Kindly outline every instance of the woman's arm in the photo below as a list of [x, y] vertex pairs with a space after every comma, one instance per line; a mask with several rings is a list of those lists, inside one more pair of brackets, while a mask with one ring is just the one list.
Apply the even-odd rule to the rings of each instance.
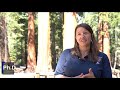
[[112, 72], [109, 60], [107, 55], [105, 54], [104, 53], [103, 59], [102, 63], [103, 61], [103, 67], [102, 78], [112, 78]]
[[59, 77], [60, 78], [64, 77], [64, 72], [65, 74], [64, 69], [64, 65], [66, 61], [67, 56], [69, 53], [69, 49], [65, 49], [67, 50], [64, 50], [61, 54], [57, 63], [57, 65], [55, 71], [55, 75], [54, 73], [55, 77]]

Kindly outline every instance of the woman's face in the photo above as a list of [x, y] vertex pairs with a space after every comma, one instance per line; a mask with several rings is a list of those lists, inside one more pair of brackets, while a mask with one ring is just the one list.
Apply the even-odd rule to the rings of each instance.
[[89, 31], [82, 27], [78, 27], [76, 31], [76, 41], [78, 42], [79, 46], [83, 46], [81, 47], [85, 46], [89, 46], [91, 41], [91, 33]]

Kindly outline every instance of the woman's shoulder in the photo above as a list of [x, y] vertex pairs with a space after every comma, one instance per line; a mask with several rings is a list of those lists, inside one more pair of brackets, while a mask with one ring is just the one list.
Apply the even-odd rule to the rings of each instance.
[[64, 49], [61, 54], [61, 57], [65, 57], [70, 55], [71, 49]]
[[108, 56], [106, 56], [108, 55], [103, 52], [99, 52], [98, 57], [101, 58], [106, 61], [107, 60], [109, 60]]
[[70, 53], [71, 52], [71, 48], [70, 48], [63, 50], [63, 53]]
[[103, 52], [99, 52], [98, 55], [100, 57], [108, 56]]

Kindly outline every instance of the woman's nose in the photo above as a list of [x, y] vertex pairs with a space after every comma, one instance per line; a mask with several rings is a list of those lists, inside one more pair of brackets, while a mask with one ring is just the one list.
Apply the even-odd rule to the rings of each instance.
[[82, 32], [81, 37], [85, 37], [85, 36]]

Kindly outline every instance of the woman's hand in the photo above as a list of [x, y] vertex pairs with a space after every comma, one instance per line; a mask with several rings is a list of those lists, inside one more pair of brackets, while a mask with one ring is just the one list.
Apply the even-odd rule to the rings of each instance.
[[73, 77], [74, 78], [95, 78], [94, 73], [93, 73], [91, 68], [90, 67], [89, 72], [90, 73], [86, 74], [81, 73], [80, 75]]
[[81, 78], [95, 78], [94, 73], [93, 74], [91, 67], [89, 70], [89, 73], [81, 76], [83, 77]]
[[83, 73], [82, 73], [79, 75], [72, 78], [83, 78]]

